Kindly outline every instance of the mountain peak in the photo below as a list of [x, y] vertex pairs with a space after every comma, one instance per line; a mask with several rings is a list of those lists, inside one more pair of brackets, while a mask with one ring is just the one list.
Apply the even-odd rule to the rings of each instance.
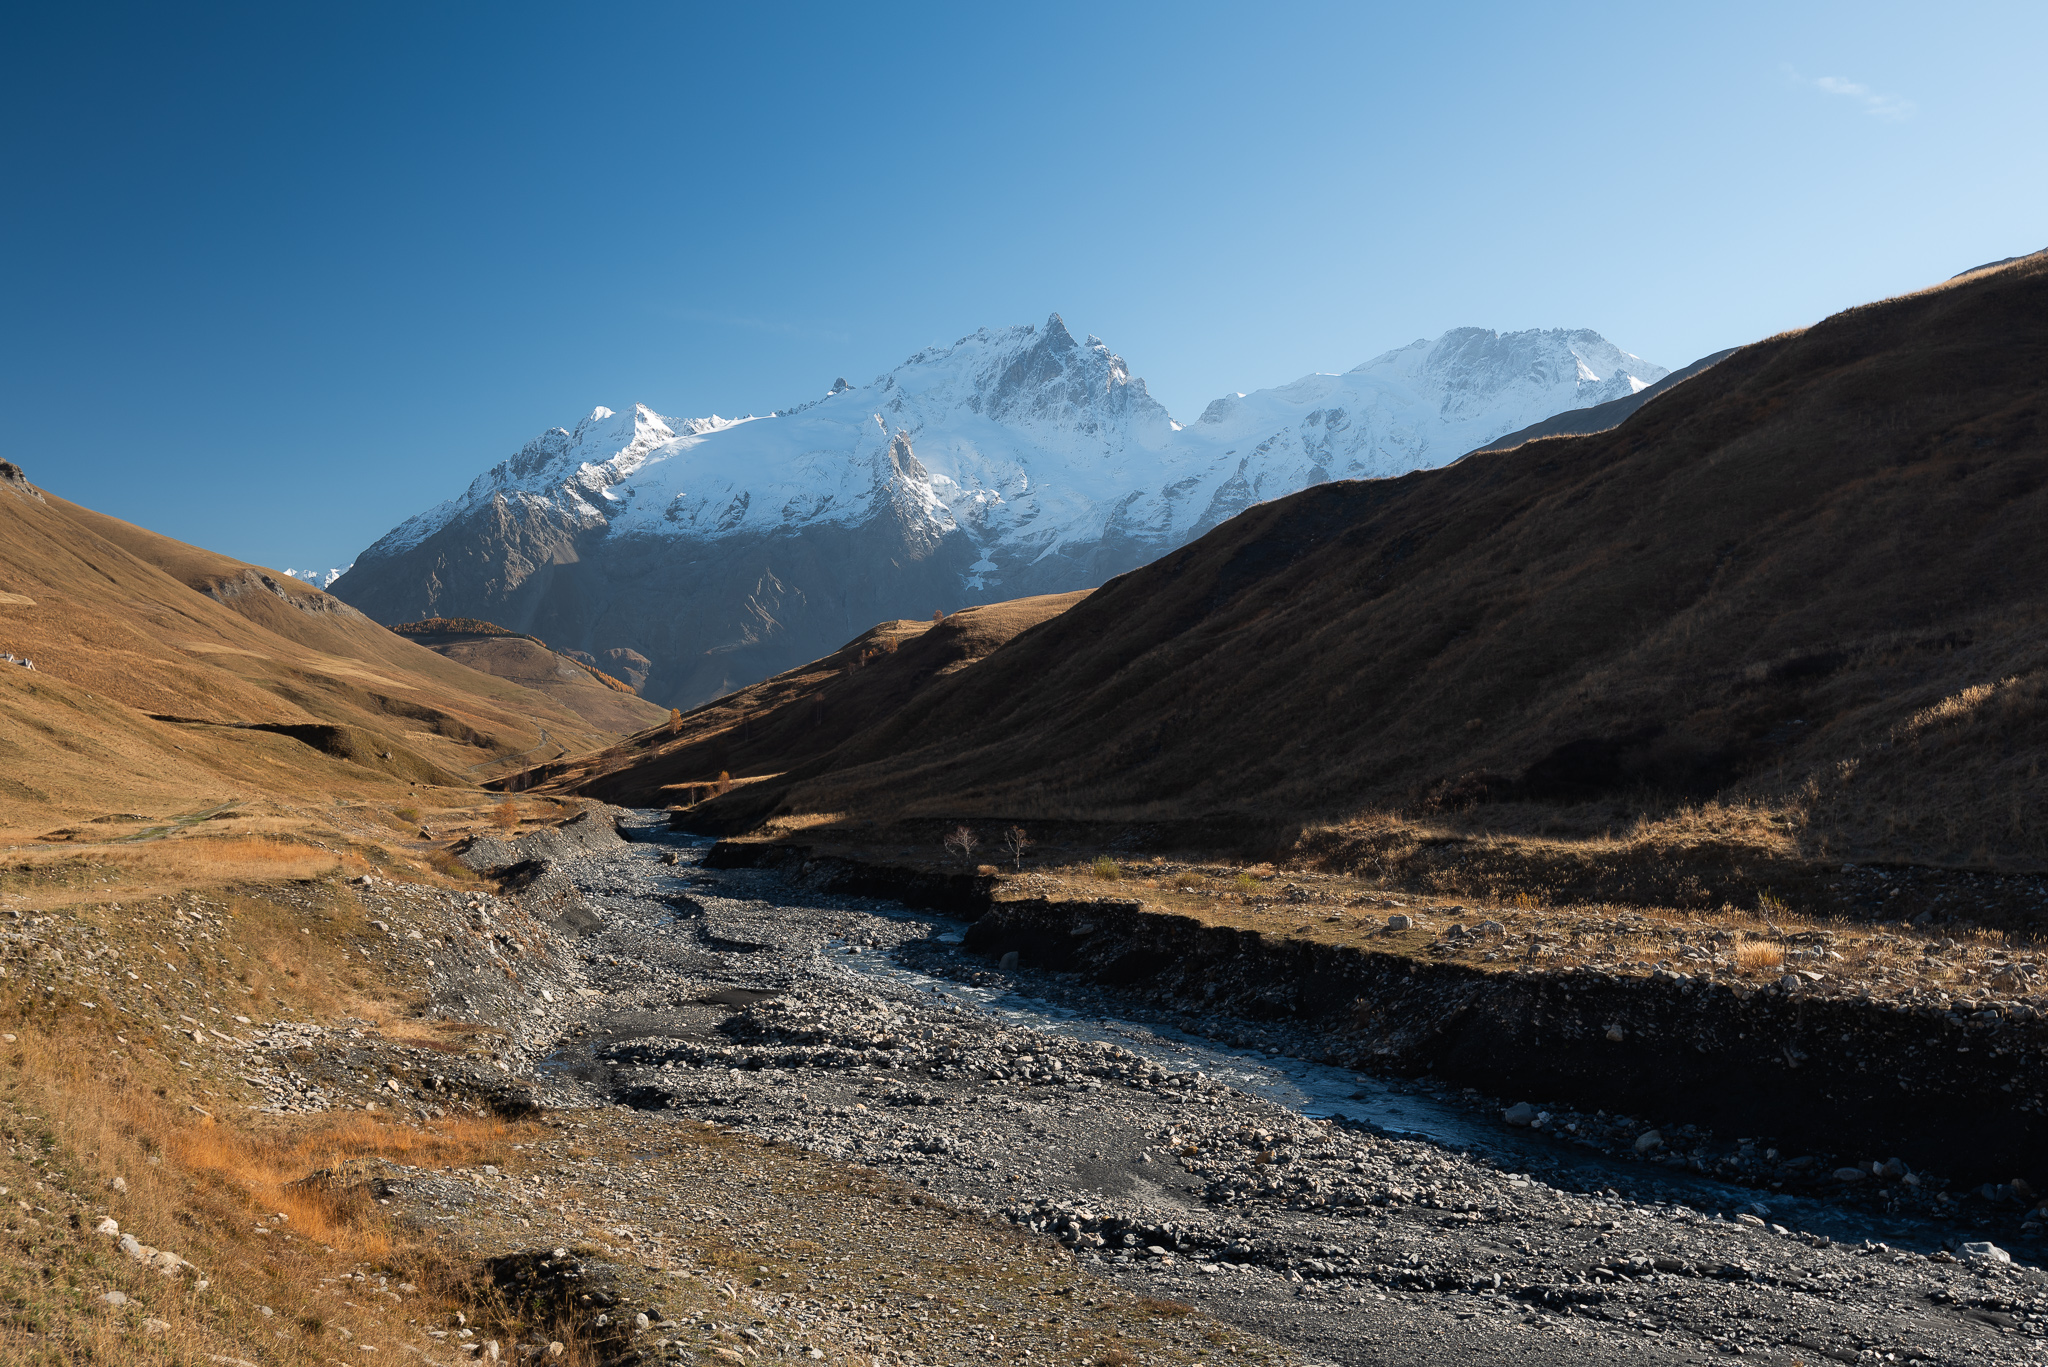
[[[830, 393], [766, 418], [668, 420], [641, 403], [620, 414], [599, 406], [572, 430], [552, 428], [476, 480], [463, 495], [404, 523], [359, 558], [340, 595], [394, 621], [449, 614], [524, 623], [559, 586], [561, 604], [591, 599], [590, 622], [641, 621], [633, 595], [671, 602], [645, 585], [716, 596], [719, 583], [751, 586], [731, 607], [731, 636], [696, 641], [649, 616], [639, 638], [576, 642], [593, 650], [628, 644], [657, 662], [652, 697], [678, 703], [700, 701], [699, 687], [739, 685], [729, 648], [782, 668], [823, 654], [859, 624], [820, 605], [843, 600], [833, 583], [860, 581], [877, 611], [925, 617], [937, 582], [964, 599], [1060, 592], [1096, 584], [1189, 541], [1252, 504], [1333, 479], [1380, 477], [1440, 464], [1557, 412], [1624, 396], [1665, 373], [1584, 329], [1512, 332], [1463, 327], [1385, 354], [1343, 375], [1319, 374], [1219, 401], [1183, 429], [1097, 335], [1078, 341], [1057, 312], [1042, 324], [980, 329], [947, 346], [926, 347], [860, 389], [835, 382]], [[812, 565], [800, 542], [822, 556], [803, 583], [783, 583], [788, 565]], [[791, 645], [794, 620], [814, 612], [818, 635]], [[920, 601], [887, 596], [915, 582]], [[726, 612], [709, 600], [691, 613]]]

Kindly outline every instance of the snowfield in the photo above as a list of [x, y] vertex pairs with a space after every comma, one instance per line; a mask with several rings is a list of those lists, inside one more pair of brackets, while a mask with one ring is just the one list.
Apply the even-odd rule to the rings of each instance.
[[1535, 330], [1505, 334], [1468, 327], [1388, 352], [1342, 374], [1312, 374], [1285, 386], [1217, 398], [1192, 424], [1178, 424], [1099, 338], [1076, 342], [1056, 314], [1043, 325], [987, 330], [919, 353], [866, 386], [838, 388], [823, 398], [765, 417], [670, 420], [639, 404], [626, 413], [598, 407], [572, 429], [551, 428], [453, 499], [404, 522], [359, 557], [366, 565], [401, 553], [480, 510], [497, 507], [611, 535], [712, 541], [831, 525], [860, 528], [887, 510], [924, 520], [934, 538], [963, 531], [978, 549], [962, 589], [1046, 591], [1033, 567], [1079, 558], [1108, 540], [1163, 553], [1253, 504], [1331, 479], [1390, 476], [1445, 463], [1490, 440], [1556, 413], [1633, 394], [1668, 373], [1587, 330]]

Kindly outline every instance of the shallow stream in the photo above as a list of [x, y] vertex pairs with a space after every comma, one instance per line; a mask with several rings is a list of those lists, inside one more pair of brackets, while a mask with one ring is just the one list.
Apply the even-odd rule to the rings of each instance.
[[[1163, 1024], [1081, 1012], [1044, 997], [926, 974], [887, 951], [833, 940], [825, 954], [832, 968], [922, 999], [997, 1018], [1007, 1026], [1117, 1045], [1168, 1069], [1190, 1072], [1310, 1117], [1332, 1117], [1390, 1134], [1419, 1138], [1562, 1187], [1595, 1194], [1605, 1191], [1636, 1201], [1680, 1205], [1709, 1214], [1751, 1213], [1793, 1230], [1822, 1234], [1840, 1243], [1870, 1241], [1926, 1253], [1980, 1236], [1967, 1227], [1913, 1216], [1893, 1216], [1819, 1200], [1738, 1186], [1682, 1169], [1617, 1159], [1560, 1136], [1508, 1126], [1493, 1113], [1427, 1086], [1225, 1043]], [[960, 944], [968, 924], [878, 899], [861, 899], [863, 913], [927, 927], [929, 939], [941, 944]], [[684, 878], [730, 895], [746, 895], [724, 885], [722, 872], [700, 866], [709, 841], [683, 843]]]

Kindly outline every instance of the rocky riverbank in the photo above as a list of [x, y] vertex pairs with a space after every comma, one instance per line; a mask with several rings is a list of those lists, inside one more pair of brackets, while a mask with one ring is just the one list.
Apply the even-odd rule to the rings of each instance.
[[[697, 848], [665, 845], [651, 824], [637, 843], [551, 861], [599, 924], [581, 939], [582, 970], [598, 997], [576, 997], [559, 1046], [534, 1071], [536, 1098], [558, 1112], [623, 1104], [668, 1124], [714, 1124], [882, 1172], [948, 1206], [1006, 1221], [1064, 1245], [1082, 1265], [1147, 1296], [1188, 1304], [1241, 1330], [1328, 1362], [1685, 1361], [1738, 1352], [1771, 1360], [2033, 1361], [2041, 1276], [1992, 1250], [1840, 1242], [1786, 1215], [1809, 1207], [1764, 1190], [1702, 1184], [1690, 1167], [1624, 1167], [1561, 1144], [1550, 1157], [1437, 1143], [1310, 1117], [1161, 1061], [1156, 1004], [1053, 968], [998, 968], [953, 938], [948, 924], [889, 903], [810, 890], [771, 872], [699, 869]], [[1091, 1039], [989, 1011], [945, 988], [993, 976], [1104, 1027]], [[1287, 1023], [1212, 1016], [1212, 1024], [1286, 1043]], [[866, 972], [870, 962], [914, 966], [926, 976]]]

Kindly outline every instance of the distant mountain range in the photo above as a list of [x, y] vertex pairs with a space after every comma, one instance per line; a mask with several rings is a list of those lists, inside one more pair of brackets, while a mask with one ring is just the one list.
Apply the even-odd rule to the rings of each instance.
[[983, 331], [919, 353], [864, 387], [838, 381], [824, 397], [764, 417], [670, 420], [641, 405], [622, 413], [599, 407], [572, 428], [554, 428], [475, 480], [463, 495], [410, 518], [361, 554], [330, 590], [382, 622], [469, 616], [538, 635], [571, 652], [634, 651], [648, 660], [642, 694], [665, 705], [690, 706], [827, 653], [875, 623], [1003, 599], [1092, 587], [1181, 546], [1254, 504], [1334, 479], [1390, 476], [1438, 465], [1552, 415], [1632, 398], [1668, 374], [1589, 330], [1491, 331], [1466, 327], [1389, 352], [1351, 370], [1215, 400], [1192, 424], [1177, 423], [1099, 338], [1076, 341], [1057, 314], [1042, 325]]

